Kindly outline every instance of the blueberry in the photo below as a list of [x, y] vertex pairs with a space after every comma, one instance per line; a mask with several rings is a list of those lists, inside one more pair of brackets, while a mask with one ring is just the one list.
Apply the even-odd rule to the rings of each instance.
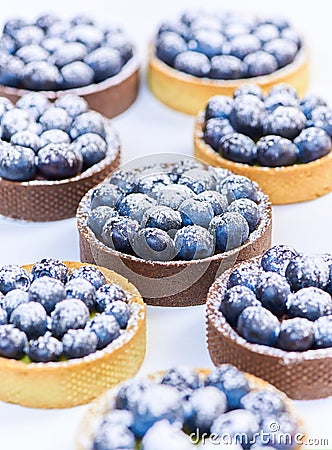
[[275, 25], [271, 24], [265, 24], [263, 23], [261, 24], [255, 28], [253, 34], [259, 38], [262, 43], [263, 44], [271, 40], [278, 38], [280, 34], [279, 30]]
[[155, 423], [147, 432], [144, 436], [142, 440], [142, 450], [153, 450], [157, 448], [160, 450], [176, 449], [179, 450], [191, 450], [195, 448], [191, 443], [186, 434], [179, 428], [178, 424], [171, 424], [166, 420], [162, 420]]
[[94, 24], [93, 20], [89, 16], [82, 14], [81, 14], [72, 18], [70, 22], [71, 22], [71, 24], [75, 26], [78, 25], [94, 25]]
[[[12, 102], [8, 99], [5, 97], [0, 97], [0, 121], [2, 121], [2, 119], [5, 113], [10, 110], [14, 108], [14, 106]], [[18, 107], [18, 106], [16, 103], [16, 107]], [[20, 100], [17, 102], [18, 103]]]
[[72, 147], [77, 151], [82, 154], [83, 158], [83, 171], [90, 167], [104, 159], [106, 157], [107, 149], [107, 145], [104, 139], [97, 134], [93, 133], [87, 133], [80, 136], [73, 142]]
[[42, 362], [44, 363], [54, 361], [59, 361], [62, 355], [63, 351], [63, 347], [61, 342], [57, 339], [51, 336], [51, 333], [47, 333], [43, 336], [38, 337], [38, 339], [30, 341], [28, 346], [27, 353], [32, 362]]
[[71, 140], [69, 136], [65, 131], [57, 129], [51, 129], [43, 132], [40, 136], [40, 148], [45, 147], [50, 144], [70, 144]]
[[21, 304], [30, 302], [29, 301], [29, 295], [27, 292], [20, 289], [14, 289], [7, 292], [7, 293], [3, 298], [2, 303], [2, 307], [6, 312], [9, 319], [11, 317], [10, 316], [14, 309]]
[[25, 66], [23, 70], [22, 77], [22, 84], [24, 88], [37, 91], [42, 90], [57, 90], [61, 82], [61, 75], [58, 69], [53, 65], [46, 61], [33, 61]]
[[332, 347], [332, 315], [327, 315], [329, 316], [324, 316], [317, 319], [314, 323], [315, 345], [316, 348], [325, 348]]
[[266, 117], [266, 112], [264, 104], [258, 97], [251, 94], [247, 94], [249, 95], [237, 97], [234, 102], [233, 109], [231, 113], [230, 120], [232, 125], [237, 131], [255, 139], [261, 136], [263, 131], [263, 124]]
[[93, 83], [94, 79], [94, 72], [92, 68], [87, 64], [81, 61], [74, 61], [74, 62], [67, 64], [62, 67], [60, 71], [63, 79], [62, 85], [63, 89], [71, 89], [89, 85]]
[[90, 331], [96, 335], [97, 339], [97, 349], [99, 350], [104, 348], [113, 341], [120, 335], [120, 327], [117, 321], [114, 316], [105, 314], [101, 314], [96, 316], [89, 322], [88, 327]]
[[194, 193], [191, 189], [184, 185], [170, 185], [168, 186], [162, 187], [158, 189], [157, 196], [158, 204], [162, 206], [168, 207], [172, 209], [177, 210], [182, 203], [190, 198], [194, 197]]
[[14, 18], [6, 21], [3, 28], [3, 33], [8, 35], [12, 37], [15, 37], [16, 32], [20, 29], [28, 25], [27, 21], [23, 19], [19, 18]]
[[[271, 445], [273, 449], [282, 450], [290, 450], [294, 449], [296, 441], [296, 435], [298, 437], [299, 427], [295, 420], [289, 413], [284, 412], [275, 416], [271, 415], [266, 417], [261, 425], [262, 429], [262, 437], [264, 434], [264, 445], [263, 450], [269, 450], [271, 447], [265, 447], [266, 444]], [[276, 429], [273, 424], [278, 423], [278, 429], [274, 432], [270, 430]]]
[[36, 25], [40, 28], [46, 32], [50, 27], [51, 26], [59, 20], [59, 18], [53, 14], [42, 14], [36, 21]]
[[313, 286], [321, 289], [325, 289], [328, 283], [329, 277], [329, 267], [322, 257], [316, 256], [298, 255], [291, 259], [291, 260], [287, 266], [285, 274], [288, 281], [293, 291], [297, 291], [303, 288]]
[[32, 116], [35, 120], [39, 120], [40, 116], [51, 106], [50, 102], [46, 96], [38, 92], [31, 92], [24, 95], [18, 100], [16, 104], [16, 108], [22, 109], [28, 112], [29, 116]]
[[161, 229], [157, 228], [144, 228], [137, 233], [133, 239], [133, 243], [132, 246], [136, 254], [140, 257], [147, 260], [156, 261], [168, 261], [174, 258], [176, 254], [174, 243], [172, 239], [167, 233]]
[[29, 115], [26, 111], [19, 109], [15, 108], [7, 111], [3, 116], [1, 122], [2, 138], [6, 140], [10, 140], [11, 136], [17, 132], [26, 130], [29, 126], [31, 122]]
[[49, 55], [48, 51], [41, 47], [41, 46], [33, 44], [34, 45], [27, 45], [22, 47], [16, 52], [16, 56], [20, 58], [25, 64], [27, 64], [34, 61], [41, 61], [46, 60]]
[[313, 110], [311, 115], [310, 126], [315, 126], [313, 127], [322, 128], [332, 139], [332, 109], [328, 107], [324, 106], [319, 106]]
[[264, 19], [264, 23], [266, 23], [274, 25], [281, 31], [286, 28], [289, 27], [289, 24], [287, 20], [283, 17], [274, 15], [273, 17], [266, 18]]
[[304, 96], [300, 102], [300, 107], [302, 111], [308, 119], [311, 119], [311, 115], [313, 111], [314, 110], [319, 107], [322, 106], [326, 107], [327, 105], [325, 101], [322, 97], [315, 95], [311, 94], [311, 95]]
[[140, 403], [142, 398], [147, 390], [152, 386], [152, 381], [145, 377], [143, 378], [134, 378], [122, 384], [117, 393], [115, 399], [115, 407], [121, 410], [126, 410], [131, 411], [134, 409], [135, 405]]
[[119, 51], [122, 58], [124, 64], [128, 62], [133, 56], [133, 46], [124, 33], [120, 31], [121, 32], [118, 32], [108, 33], [106, 37], [106, 44], [110, 47]]
[[109, 283], [101, 287], [97, 292], [97, 312], [104, 312], [107, 306], [116, 301], [128, 302], [128, 296], [126, 292], [119, 286], [113, 283]]
[[165, 173], [161, 172], [157, 173], [151, 173], [143, 174], [137, 177], [133, 185], [133, 192], [145, 194], [152, 197], [156, 197], [158, 195], [158, 191], [161, 187], [173, 184], [169, 175]]
[[249, 449], [254, 436], [256, 436], [259, 429], [259, 425], [255, 415], [251, 412], [246, 410], [234, 410], [221, 415], [214, 421], [211, 427], [211, 431], [214, 435], [221, 438], [227, 434], [227, 437], [232, 439], [232, 442], [237, 442], [241, 444], [245, 450]]
[[191, 38], [188, 44], [189, 49], [203, 54], [210, 58], [211, 58], [221, 53], [221, 49], [225, 41], [224, 36], [220, 32], [213, 30], [204, 29], [200, 29], [193, 32]]
[[242, 264], [238, 267], [232, 271], [228, 280], [227, 285], [228, 289], [234, 286], [241, 285], [249, 288], [255, 293], [259, 280], [259, 278], [264, 271], [258, 266], [249, 262], [247, 262]]
[[109, 179], [109, 183], [114, 185], [118, 187], [123, 193], [127, 194], [132, 193], [134, 184], [135, 182], [135, 178], [133, 173], [129, 171], [115, 170], [117, 171], [112, 172], [112, 174]]
[[60, 280], [62, 283], [66, 283], [68, 274], [68, 270], [65, 264], [59, 260], [54, 258], [43, 258], [35, 263], [32, 268], [31, 272], [32, 280], [42, 277], [46, 276]]
[[290, 318], [297, 317], [302, 317], [312, 321], [314, 321], [320, 317], [332, 314], [332, 305], [331, 296], [326, 292], [320, 289], [313, 287], [306, 287], [289, 296], [287, 303], [287, 313]]
[[81, 300], [75, 299], [65, 299], [55, 305], [55, 309], [51, 312], [51, 327], [52, 333], [55, 337], [59, 338], [63, 336], [68, 330], [73, 329], [77, 329], [84, 328], [89, 319], [89, 311], [87, 307]]
[[247, 66], [247, 73], [249, 77], [254, 77], [266, 75], [270, 74], [274, 72], [278, 69], [278, 64], [276, 58], [271, 54], [261, 50], [252, 53], [246, 56], [243, 61]]
[[328, 154], [331, 150], [332, 144], [330, 136], [326, 133], [323, 129], [314, 127], [309, 127], [301, 132], [294, 141], [294, 143], [297, 147], [299, 152], [298, 159], [300, 163], [307, 163], [313, 161], [322, 157]]
[[193, 392], [189, 400], [190, 415], [185, 422], [185, 426], [189, 432], [196, 432], [198, 429], [200, 434], [205, 433], [209, 433], [212, 423], [221, 415], [226, 412], [227, 406], [227, 399], [224, 393], [216, 387], [212, 386], [205, 386], [197, 389]]
[[174, 182], [177, 182], [180, 177], [183, 173], [188, 171], [192, 169], [204, 169], [205, 166], [197, 160], [193, 158], [184, 159], [175, 164], [171, 171], [171, 172], [174, 177]]
[[30, 280], [29, 275], [27, 271], [21, 267], [17, 265], [5, 265], [0, 267], [0, 293], [6, 294], [10, 291], [16, 289], [20, 289], [24, 291], [28, 290], [30, 286]]
[[93, 266], [83, 265], [72, 272], [69, 278], [70, 281], [76, 278], [82, 278], [88, 281], [93, 285], [96, 290], [100, 289], [106, 282], [106, 279], [104, 275], [98, 268]]
[[226, 291], [222, 298], [219, 309], [223, 314], [231, 326], [235, 327], [239, 316], [246, 307], [251, 306], [259, 306], [260, 304], [255, 295], [250, 289], [245, 286], [234, 286]]
[[99, 135], [105, 139], [106, 135], [105, 128], [105, 121], [103, 117], [100, 113], [93, 111], [89, 111], [79, 115], [74, 119], [70, 132], [71, 137], [74, 141], [78, 136], [88, 133], [95, 133]]
[[34, 177], [36, 173], [35, 158], [35, 154], [33, 150], [29, 148], [16, 145], [6, 145], [0, 147], [0, 176], [6, 179], [13, 181], [29, 181]]
[[193, 31], [202, 29], [207, 30], [221, 31], [221, 23], [218, 17], [211, 17], [213, 16], [207, 14], [202, 11], [200, 12], [202, 13], [198, 13], [197, 17], [193, 20], [190, 27], [192, 32]]
[[162, 377], [161, 384], [163, 384], [175, 387], [181, 394], [184, 400], [188, 400], [193, 391], [200, 387], [200, 381], [197, 372], [184, 366], [174, 367], [166, 371]]
[[40, 174], [45, 178], [49, 180], [53, 180], [71, 178], [79, 174], [83, 167], [83, 158], [81, 154], [68, 144], [48, 144], [47, 146], [39, 150], [37, 157], [37, 167]]
[[276, 245], [267, 250], [262, 257], [261, 265], [264, 270], [268, 272], [275, 272], [281, 275], [285, 276], [286, 269], [289, 263], [294, 257], [298, 255], [298, 252], [293, 248], [286, 245]]
[[35, 339], [42, 335], [46, 332], [47, 328], [47, 315], [45, 310], [41, 304], [37, 302], [30, 302], [28, 303], [23, 303], [16, 307], [13, 311], [10, 317], [10, 321], [14, 326], [22, 331], [26, 334], [29, 339]]
[[263, 93], [262, 90], [258, 85], [254, 84], [241, 84], [234, 92], [234, 98], [250, 95], [253, 95], [260, 99], [264, 98], [263, 97]]
[[120, 448], [123, 450], [133, 450], [135, 447], [135, 440], [134, 436], [130, 430], [125, 425], [121, 424], [111, 424], [111, 426], [106, 423], [102, 423], [99, 427], [96, 432], [91, 450], [116, 450]]
[[208, 203], [212, 208], [213, 212], [215, 216], [223, 214], [227, 209], [228, 205], [227, 198], [223, 195], [216, 191], [212, 190], [207, 190], [202, 192], [195, 197], [195, 199], [204, 203]]
[[19, 131], [12, 135], [10, 141], [10, 142], [13, 146], [26, 147], [32, 149], [36, 154], [41, 146], [41, 142], [40, 139], [38, 135], [29, 130], [25, 130], [23, 131]]
[[19, 360], [24, 356], [27, 343], [27, 338], [25, 333], [16, 328], [12, 325], [0, 325], [0, 356], [13, 359]]
[[230, 45], [230, 54], [240, 59], [243, 59], [249, 54], [260, 50], [261, 46], [260, 40], [256, 36], [252, 34], [242, 34], [244, 35], [235, 36], [229, 41]]
[[248, 306], [240, 315], [237, 324], [237, 330], [240, 336], [241, 336], [249, 342], [270, 346], [275, 346], [277, 342], [279, 330], [279, 321], [270, 311], [260, 306]]
[[209, 59], [204, 54], [193, 51], [186, 51], [179, 54], [175, 57], [174, 64], [175, 69], [193, 76], [200, 77], [204, 77], [208, 76], [211, 67]]
[[264, 272], [260, 275], [256, 289], [256, 293], [257, 297], [261, 302], [265, 308], [269, 309], [272, 313], [278, 317], [282, 317], [286, 312], [286, 304], [288, 297], [290, 293], [290, 287], [285, 278], [281, 275], [275, 272]]
[[270, 89], [269, 96], [282, 95], [288, 96], [289, 97], [293, 97], [294, 99], [298, 99], [297, 91], [296, 88], [295, 88], [290, 85], [286, 83], [279, 83], [275, 85]]
[[111, 425], [117, 425], [121, 424], [126, 426], [131, 429], [133, 422], [133, 417], [131, 412], [124, 409], [111, 409], [111, 410], [107, 412], [103, 419], [102, 423], [108, 426]]
[[298, 317], [296, 318], [286, 319], [281, 322], [280, 331], [277, 344], [281, 349], [289, 351], [304, 351], [309, 349], [313, 346], [314, 342], [314, 330], [313, 323], [307, 319]]
[[179, 185], [184, 185], [188, 187], [192, 190], [197, 194], [198, 194], [206, 190], [211, 190], [215, 189], [215, 180], [208, 171], [199, 168], [195, 168], [186, 171], [181, 175], [178, 181]]
[[70, 117], [75, 118], [75, 117], [88, 111], [89, 107], [85, 99], [74, 94], [66, 94], [61, 96], [53, 103], [57, 107], [66, 110]]
[[156, 204], [156, 201], [145, 194], [139, 193], [134, 193], [128, 195], [121, 200], [118, 204], [118, 210], [119, 214], [127, 217], [138, 222], [141, 222], [145, 212]]
[[241, 400], [241, 405], [245, 410], [250, 411], [256, 415], [257, 419], [261, 422], [268, 416], [274, 416], [279, 414], [285, 411], [285, 404], [283, 398], [278, 393], [271, 391], [267, 389], [258, 389], [250, 392], [244, 396]]
[[278, 67], [283, 67], [293, 62], [295, 58], [298, 51], [298, 47], [294, 41], [284, 38], [278, 38], [270, 41], [266, 43], [263, 47], [264, 50], [274, 56], [278, 63]]
[[238, 58], [234, 56], [230, 55], [217, 55], [219, 56], [214, 56], [211, 60], [210, 78], [215, 79], [231, 80], [244, 78], [247, 72], [247, 67], [245, 63]]
[[164, 33], [166, 33], [171, 32], [175, 34], [183, 37], [187, 39], [188, 38], [190, 34], [190, 30], [189, 29], [185, 24], [180, 21], [176, 20], [177, 21], [168, 21], [164, 22], [160, 25], [158, 29], [157, 36], [158, 38], [162, 37]]
[[95, 76], [95, 81], [98, 82], [102, 81], [119, 73], [122, 67], [122, 59], [119, 51], [111, 48], [102, 47], [95, 50], [91, 53], [85, 58], [85, 62], [93, 69]]
[[211, 118], [207, 121], [204, 126], [204, 141], [211, 146], [214, 150], [218, 150], [219, 143], [222, 138], [227, 135], [235, 132], [234, 128], [233, 128], [228, 119]]
[[114, 208], [118, 205], [123, 196], [122, 192], [116, 185], [110, 184], [101, 184], [94, 189], [92, 193], [91, 200], [91, 208], [92, 210], [97, 207], [102, 206], [108, 206]]
[[159, 59], [167, 64], [171, 66], [174, 64], [174, 59], [181, 53], [187, 50], [187, 45], [184, 39], [176, 33], [172, 31], [166, 31], [161, 33], [158, 37], [156, 44], [156, 54]]
[[64, 45], [65, 42], [64, 41], [61, 37], [57, 37], [53, 36], [55, 37], [47, 37], [42, 41], [40, 45], [44, 48], [50, 53], [52, 54], [53, 53], [63, 45]]
[[213, 255], [215, 248], [213, 236], [204, 228], [197, 225], [189, 225], [191, 226], [186, 226], [179, 230], [177, 232], [175, 236], [175, 249], [177, 253], [179, 259], [187, 260], [198, 259], [206, 258]]
[[81, 300], [88, 308], [90, 312], [94, 309], [96, 301], [96, 291], [93, 285], [87, 280], [83, 278], [73, 278], [65, 284], [66, 298], [72, 298]]
[[54, 51], [51, 59], [52, 63], [56, 65], [58, 68], [62, 68], [62, 67], [75, 61], [81, 61], [85, 58], [87, 54], [87, 50], [85, 46], [78, 42], [67, 42], [62, 45]]
[[244, 198], [248, 198], [253, 201], [257, 203], [258, 201], [258, 190], [256, 186], [252, 181], [247, 178], [243, 176], [235, 175], [231, 175], [221, 180], [218, 189], [221, 193], [227, 196], [229, 203], [237, 199]]
[[52, 278], [48, 276], [42, 276], [42, 277], [35, 279], [32, 283], [29, 290], [29, 300], [35, 302], [39, 302], [45, 309], [48, 314], [53, 311], [57, 303], [65, 299], [66, 293], [63, 283], [59, 280]]
[[67, 34], [67, 41], [75, 41], [80, 42], [86, 46], [90, 52], [100, 46], [104, 38], [103, 32], [98, 28], [94, 25], [78, 24], [70, 29], [70, 30]]
[[291, 95], [287, 94], [283, 92], [279, 92], [281, 93], [276, 93], [272, 95], [267, 96], [265, 100], [265, 107], [268, 112], [268, 113], [272, 113], [276, 108], [280, 106], [287, 107], [298, 107], [299, 103], [297, 98]]
[[59, 129], [67, 133], [69, 133], [72, 124], [72, 120], [67, 111], [59, 107], [51, 106], [40, 116], [39, 122], [42, 126], [43, 131], [54, 129]]
[[247, 23], [242, 23], [241, 19], [239, 16], [236, 20], [237, 21], [230, 20], [232, 21], [226, 20], [225, 25], [225, 27], [223, 31], [225, 35], [228, 39], [232, 39], [233, 37], [241, 35], [246, 34], [250, 32], [250, 28]]
[[69, 359], [80, 358], [88, 355], [96, 351], [98, 342], [97, 337], [92, 331], [80, 329], [71, 329], [62, 337], [63, 351], [63, 355]]
[[0, 63], [0, 83], [3, 85], [13, 87], [18, 87], [21, 83], [23, 74], [25, 70], [25, 66], [23, 62], [17, 57], [13, 56]]
[[42, 29], [34, 25], [26, 25], [16, 30], [14, 37], [18, 48], [22, 47], [26, 45], [35, 44], [39, 44], [42, 40], [44, 37], [44, 33]]
[[[168, 207], [164, 206], [155, 206], [145, 211], [142, 220], [142, 227], [158, 228], [172, 234], [174, 234], [176, 230], [182, 228], [182, 221], [180, 212], [174, 210]], [[180, 209], [181, 212], [181, 206]]]
[[198, 225], [205, 228], [208, 228], [210, 223], [214, 216], [214, 211], [210, 203], [200, 199], [194, 198], [183, 201], [179, 208], [184, 226], [191, 225]]
[[217, 148], [218, 152], [222, 157], [232, 161], [253, 165], [255, 161], [256, 157], [256, 147], [254, 141], [249, 137], [243, 134], [238, 133], [234, 132], [235, 133], [228, 134], [224, 136], [219, 140]]
[[113, 217], [117, 217], [118, 215], [117, 211], [113, 208], [108, 206], [97, 206], [89, 212], [87, 223], [88, 227], [91, 229], [98, 239], [100, 239], [102, 232], [102, 230], [107, 220]]
[[239, 247], [248, 239], [249, 233], [249, 227], [247, 222], [243, 216], [236, 212], [227, 212], [222, 215], [214, 217], [211, 221], [209, 227], [210, 233], [214, 236], [216, 249], [223, 253]]
[[263, 137], [258, 140], [257, 145], [257, 161], [260, 165], [268, 167], [272, 167], [287, 166], [295, 164], [299, 155], [299, 151], [297, 147], [291, 140], [284, 138], [280, 136], [273, 135], [269, 135]]
[[128, 304], [123, 301], [119, 300], [115, 300], [106, 305], [105, 310], [105, 314], [113, 316], [115, 318], [121, 329], [125, 329], [127, 327], [130, 316], [130, 310]]
[[223, 119], [228, 118], [232, 110], [233, 106], [233, 100], [229, 97], [221, 95], [218, 95], [211, 97], [207, 104], [205, 112], [205, 120], [207, 121], [212, 118], [219, 118]]
[[264, 129], [266, 134], [278, 135], [286, 138], [291, 140], [298, 136], [305, 127], [306, 119], [304, 115], [298, 108], [294, 107], [287, 107], [279, 106], [269, 115], [267, 117], [264, 123]]
[[8, 316], [6, 310], [4, 308], [5, 305], [1, 305], [3, 306], [0, 306], [0, 325], [4, 325], [8, 323]]
[[302, 44], [301, 39], [298, 33], [293, 29], [289, 27], [286, 28], [282, 30], [280, 35], [281, 37], [294, 42], [297, 46], [298, 50], [300, 48]]
[[228, 208], [228, 212], [236, 212], [242, 215], [247, 222], [249, 226], [249, 233], [253, 232], [257, 227], [260, 220], [260, 211], [256, 203], [249, 199], [245, 198], [240, 198], [242, 199], [234, 200]]

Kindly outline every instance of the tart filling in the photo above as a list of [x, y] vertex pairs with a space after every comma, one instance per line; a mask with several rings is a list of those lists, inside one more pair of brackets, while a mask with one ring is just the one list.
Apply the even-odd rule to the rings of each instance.
[[[193, 370], [183, 367], [175, 367], [163, 373], [143, 378], [136, 378], [107, 393], [96, 401], [82, 422], [79, 435], [77, 449], [82, 450], [102, 450], [119, 448], [120, 444], [128, 450], [140, 449], [145, 450], [174, 448], [183, 450], [213, 448], [218, 444], [235, 450], [260, 448], [264, 445], [274, 448], [295, 449], [299, 447], [304, 436], [302, 427], [286, 396], [265, 382], [242, 372], [233, 366], [225, 364], [211, 371], [205, 370]], [[274, 422], [279, 425], [277, 432], [270, 425]], [[287, 435], [287, 442], [280, 442], [283, 434]]]

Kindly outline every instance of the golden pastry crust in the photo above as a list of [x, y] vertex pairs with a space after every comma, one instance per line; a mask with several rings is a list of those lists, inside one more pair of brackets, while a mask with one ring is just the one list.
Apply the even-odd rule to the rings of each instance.
[[293, 63], [286, 66], [269, 75], [237, 80], [216, 80], [196, 77], [179, 71], [169, 66], [160, 60], [155, 54], [153, 44], [150, 49], [148, 69], [148, 81], [150, 89], [157, 98], [171, 108], [188, 114], [195, 115], [204, 108], [209, 98], [215, 95], [225, 95], [232, 96], [234, 92], [240, 85], [250, 83], [258, 84], [266, 94], [274, 85], [281, 83], [287, 83], [295, 88], [301, 98], [305, 93], [307, 89], [309, 81], [309, 57], [307, 49], [304, 47], [299, 51]]
[[[98, 425], [103, 417], [114, 403], [115, 396], [120, 386], [108, 391], [92, 403], [80, 424], [77, 435], [76, 446], [76, 450], [91, 450], [94, 434]], [[275, 392], [282, 397], [286, 405], [287, 412], [295, 419], [301, 433], [304, 441], [305, 436], [303, 420], [299, 417], [297, 412], [293, 405], [292, 401], [283, 393], [279, 391], [273, 386], [265, 381], [255, 376], [248, 373], [244, 373], [252, 389], [267, 389], [273, 392]], [[194, 370], [198, 372], [201, 379], [205, 379], [211, 371], [210, 369], [203, 369], [199, 368]], [[162, 371], [147, 375], [151, 380], [157, 380], [161, 378], [165, 371]], [[301, 445], [298, 445], [295, 450], [301, 449]]]
[[[225, 362], [236, 365], [239, 369], [244, 370], [264, 379], [284, 392], [290, 397], [297, 400], [322, 398], [332, 395], [332, 382], [331, 378], [332, 364], [332, 348], [324, 349], [308, 350], [304, 352], [289, 352], [275, 348], [251, 343], [240, 337], [237, 333], [227, 322], [218, 309], [222, 294], [226, 289], [226, 283], [233, 269], [226, 272], [211, 286], [207, 299], [206, 316], [207, 338], [208, 348], [212, 361], [217, 366]], [[256, 258], [251, 261], [258, 264], [260, 259]]]
[[314, 161], [304, 164], [297, 164], [275, 168], [250, 165], [231, 161], [222, 157], [209, 145], [203, 139], [204, 113], [201, 112], [197, 117], [194, 129], [194, 156], [213, 166], [225, 168], [239, 175], [245, 176], [257, 182], [262, 190], [268, 195], [272, 204], [288, 204], [311, 200], [326, 194], [332, 190], [332, 151], [327, 155]]
[[[41, 408], [62, 408], [71, 407], [89, 402], [107, 389], [126, 379], [135, 375], [144, 359], [146, 346], [146, 307], [137, 289], [123, 277], [112, 271], [98, 266], [109, 282], [114, 282], [132, 295], [130, 302], [133, 312], [126, 331], [118, 338], [104, 349], [84, 357], [61, 362], [39, 363], [28, 363], [0, 357], [0, 401], [19, 404], [23, 406]], [[69, 269], [73, 270], [87, 264], [73, 262], [64, 262]], [[33, 265], [23, 266], [26, 270], [31, 271]]]

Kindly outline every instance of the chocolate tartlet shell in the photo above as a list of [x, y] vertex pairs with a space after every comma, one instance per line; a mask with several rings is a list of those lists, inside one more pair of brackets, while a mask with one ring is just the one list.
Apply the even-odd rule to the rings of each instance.
[[[107, 389], [135, 375], [141, 365], [145, 355], [146, 341], [146, 330], [145, 305], [137, 289], [124, 278], [112, 271], [99, 267], [108, 281], [116, 283], [132, 295], [130, 302], [133, 311], [127, 328], [122, 335], [103, 349], [84, 357], [61, 362], [37, 363], [28, 363], [0, 357], [0, 401], [19, 404], [23, 406], [41, 408], [62, 408], [71, 407], [89, 402]], [[85, 264], [73, 262], [64, 262], [71, 271]], [[30, 272], [33, 265], [23, 267]]]
[[81, 201], [77, 213], [77, 221], [80, 243], [80, 255], [81, 261], [99, 265], [113, 269], [130, 280], [139, 290], [144, 300], [148, 304], [156, 306], [191, 306], [205, 303], [208, 290], [211, 285], [218, 276], [237, 262], [243, 261], [262, 254], [270, 246], [272, 223], [271, 217], [272, 213], [268, 198], [260, 190], [260, 201], [259, 205], [262, 217], [257, 229], [251, 234], [249, 238], [241, 247], [224, 253], [216, 254], [209, 258], [187, 261], [170, 261], [166, 262], [150, 261], [116, 251], [106, 246], [96, 238], [94, 234], [87, 225], [88, 214], [90, 206], [92, 191], [88, 191]]
[[296, 88], [299, 96], [303, 96], [307, 89], [309, 81], [309, 58], [308, 53], [305, 47], [300, 50], [296, 56], [293, 62], [269, 75], [235, 80], [218, 80], [206, 78], [201, 78], [190, 75], [177, 70], [167, 65], [156, 56], [152, 45], [150, 50], [148, 72], [148, 81], [150, 89], [157, 98], [171, 108], [188, 114], [195, 115], [205, 107], [210, 97], [217, 95], [225, 95], [232, 96], [235, 90], [243, 84], [252, 83], [258, 84], [266, 94], [274, 85], [280, 83], [286, 83]]
[[[137, 58], [133, 57], [126, 63], [118, 74], [99, 83], [77, 88], [55, 91], [38, 91], [45, 95], [49, 100], [54, 101], [59, 97], [66, 94], [75, 94], [81, 96], [88, 102], [90, 109], [97, 111], [109, 118], [112, 118], [120, 114], [129, 108], [137, 98], [139, 86], [139, 64]], [[0, 96], [5, 96], [15, 103], [20, 97], [30, 92], [29, 90], [10, 87], [4, 85], [0, 85]]]
[[[223, 294], [226, 290], [227, 281], [232, 270], [228, 270], [211, 287], [208, 294], [206, 312], [207, 334], [207, 345], [213, 363], [217, 366], [225, 362], [236, 365], [240, 369], [251, 373], [266, 380], [284, 392], [290, 397], [297, 400], [322, 398], [332, 395], [332, 348], [312, 350], [301, 352], [290, 352], [275, 348], [251, 343], [242, 338], [229, 324], [219, 310], [220, 302]], [[259, 264], [261, 258], [256, 258], [251, 261]]]
[[4, 216], [28, 221], [39, 222], [54, 221], [74, 217], [80, 200], [86, 192], [94, 186], [103, 181], [111, 172], [119, 167], [120, 161], [120, 143], [114, 131], [109, 128], [106, 139], [108, 148], [106, 156], [103, 160], [73, 178], [53, 181], [43, 180], [35, 180], [23, 182], [10, 181], [0, 177], [0, 214]]
[[225, 168], [239, 175], [245, 176], [258, 183], [264, 192], [268, 194], [272, 204], [287, 204], [301, 202], [315, 199], [332, 191], [332, 151], [325, 156], [305, 164], [298, 164], [273, 168], [274, 167], [253, 166], [246, 164], [231, 161], [222, 157], [209, 145], [203, 140], [204, 114], [202, 111], [197, 117], [194, 129], [194, 156], [213, 166]]
[[[120, 386], [105, 393], [93, 402], [80, 424], [77, 435], [76, 446], [76, 450], [91, 450], [94, 436], [98, 425], [104, 416], [112, 407], [115, 408], [115, 397]], [[299, 429], [299, 433], [302, 433], [303, 442], [305, 434], [303, 420], [300, 418], [291, 401], [284, 393], [278, 391], [276, 388], [265, 381], [250, 374], [246, 373], [245, 374], [251, 388], [256, 389], [267, 389], [281, 396], [286, 405], [287, 412], [295, 419]], [[212, 372], [208, 369], [194, 369], [198, 372], [201, 379], [204, 379]], [[157, 372], [148, 375], [149, 378], [156, 381], [162, 377], [165, 372]], [[302, 445], [298, 445], [295, 450], [298, 450]]]

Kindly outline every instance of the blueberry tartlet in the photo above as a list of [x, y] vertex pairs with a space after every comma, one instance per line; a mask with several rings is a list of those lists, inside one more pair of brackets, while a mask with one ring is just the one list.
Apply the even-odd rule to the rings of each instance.
[[[107, 392], [95, 401], [81, 423], [77, 440], [77, 450], [108, 450], [112, 449], [141, 450], [195, 450], [221, 448], [237, 450], [260, 449], [264, 448], [289, 450], [299, 448], [304, 438], [302, 421], [298, 417], [290, 400], [282, 392], [260, 379], [242, 372], [232, 365], [225, 364], [211, 371], [206, 369], [192, 370], [186, 367], [174, 367], [165, 372], [134, 378]], [[287, 435], [287, 440], [282, 441], [283, 434]], [[279, 425], [278, 430], [274, 428], [275, 424]]]
[[217, 275], [231, 266], [237, 261], [241, 261], [263, 253], [270, 246], [271, 230], [271, 207], [267, 196], [248, 178], [235, 175], [223, 169], [216, 169], [191, 159], [170, 163], [161, 163], [129, 170], [116, 170], [104, 183], [89, 191], [82, 199], [77, 214], [81, 256], [82, 261], [113, 268], [135, 284], [147, 303], [162, 306], [185, 306], [205, 303], [207, 291]]
[[111, 171], [118, 167], [120, 156], [120, 143], [108, 119], [97, 112], [90, 110], [88, 104], [83, 98], [73, 94], [65, 94], [52, 103], [42, 93], [32, 92], [22, 96], [15, 105], [5, 97], [0, 98], [0, 214], [17, 219], [36, 221], [50, 221], [63, 219], [74, 216], [80, 199], [89, 189], [104, 180]]
[[150, 89], [157, 98], [173, 109], [190, 114], [196, 114], [203, 108], [210, 97], [214, 95], [232, 95], [239, 86], [249, 81], [259, 84], [263, 90], [267, 91], [274, 85], [281, 82], [289, 83], [298, 91], [299, 95], [304, 95], [308, 84], [308, 58], [306, 48], [300, 36], [286, 20], [277, 17], [261, 18], [238, 13], [222, 12], [210, 13], [202, 11], [196, 12], [191, 11], [184, 14], [176, 20], [162, 23], [151, 46], [148, 71]]
[[277, 245], [266, 251], [263, 256], [238, 265], [232, 270], [225, 272], [212, 286], [208, 294], [207, 309], [207, 331], [209, 352], [213, 361], [216, 365], [226, 361], [265, 379], [294, 399], [310, 399], [321, 398], [332, 395], [332, 381], [330, 376], [332, 368], [332, 254], [310, 255], [297, 252], [294, 248], [284, 245]]
[[70, 407], [88, 402], [112, 386], [134, 375], [138, 371], [145, 354], [145, 306], [137, 289], [124, 278], [113, 271], [95, 266], [72, 262], [64, 262], [51, 258], [45, 258], [32, 265], [25, 266], [11, 265], [0, 266], [0, 400], [29, 407], [56, 408]]
[[113, 117], [123, 112], [135, 101], [138, 91], [138, 78], [139, 66], [133, 45], [119, 27], [100, 27], [89, 17], [83, 15], [74, 17], [69, 21], [50, 14], [39, 16], [34, 22], [19, 18], [10, 19], [4, 25], [0, 39], [0, 93], [14, 102], [28, 91], [43, 91], [48, 98], [53, 100], [68, 92], [83, 96], [91, 108], [109, 117]]
[[307, 95], [300, 100], [294, 88], [285, 84], [277, 84], [265, 96], [258, 85], [243, 85], [236, 90], [233, 98], [219, 95], [212, 97], [208, 102], [204, 111], [197, 116], [194, 132], [194, 152], [197, 157], [214, 166], [225, 168], [256, 181], [269, 196], [272, 204], [285, 204], [311, 200], [332, 191], [332, 154], [331, 150], [332, 124], [332, 111], [323, 98], [315, 95]]

